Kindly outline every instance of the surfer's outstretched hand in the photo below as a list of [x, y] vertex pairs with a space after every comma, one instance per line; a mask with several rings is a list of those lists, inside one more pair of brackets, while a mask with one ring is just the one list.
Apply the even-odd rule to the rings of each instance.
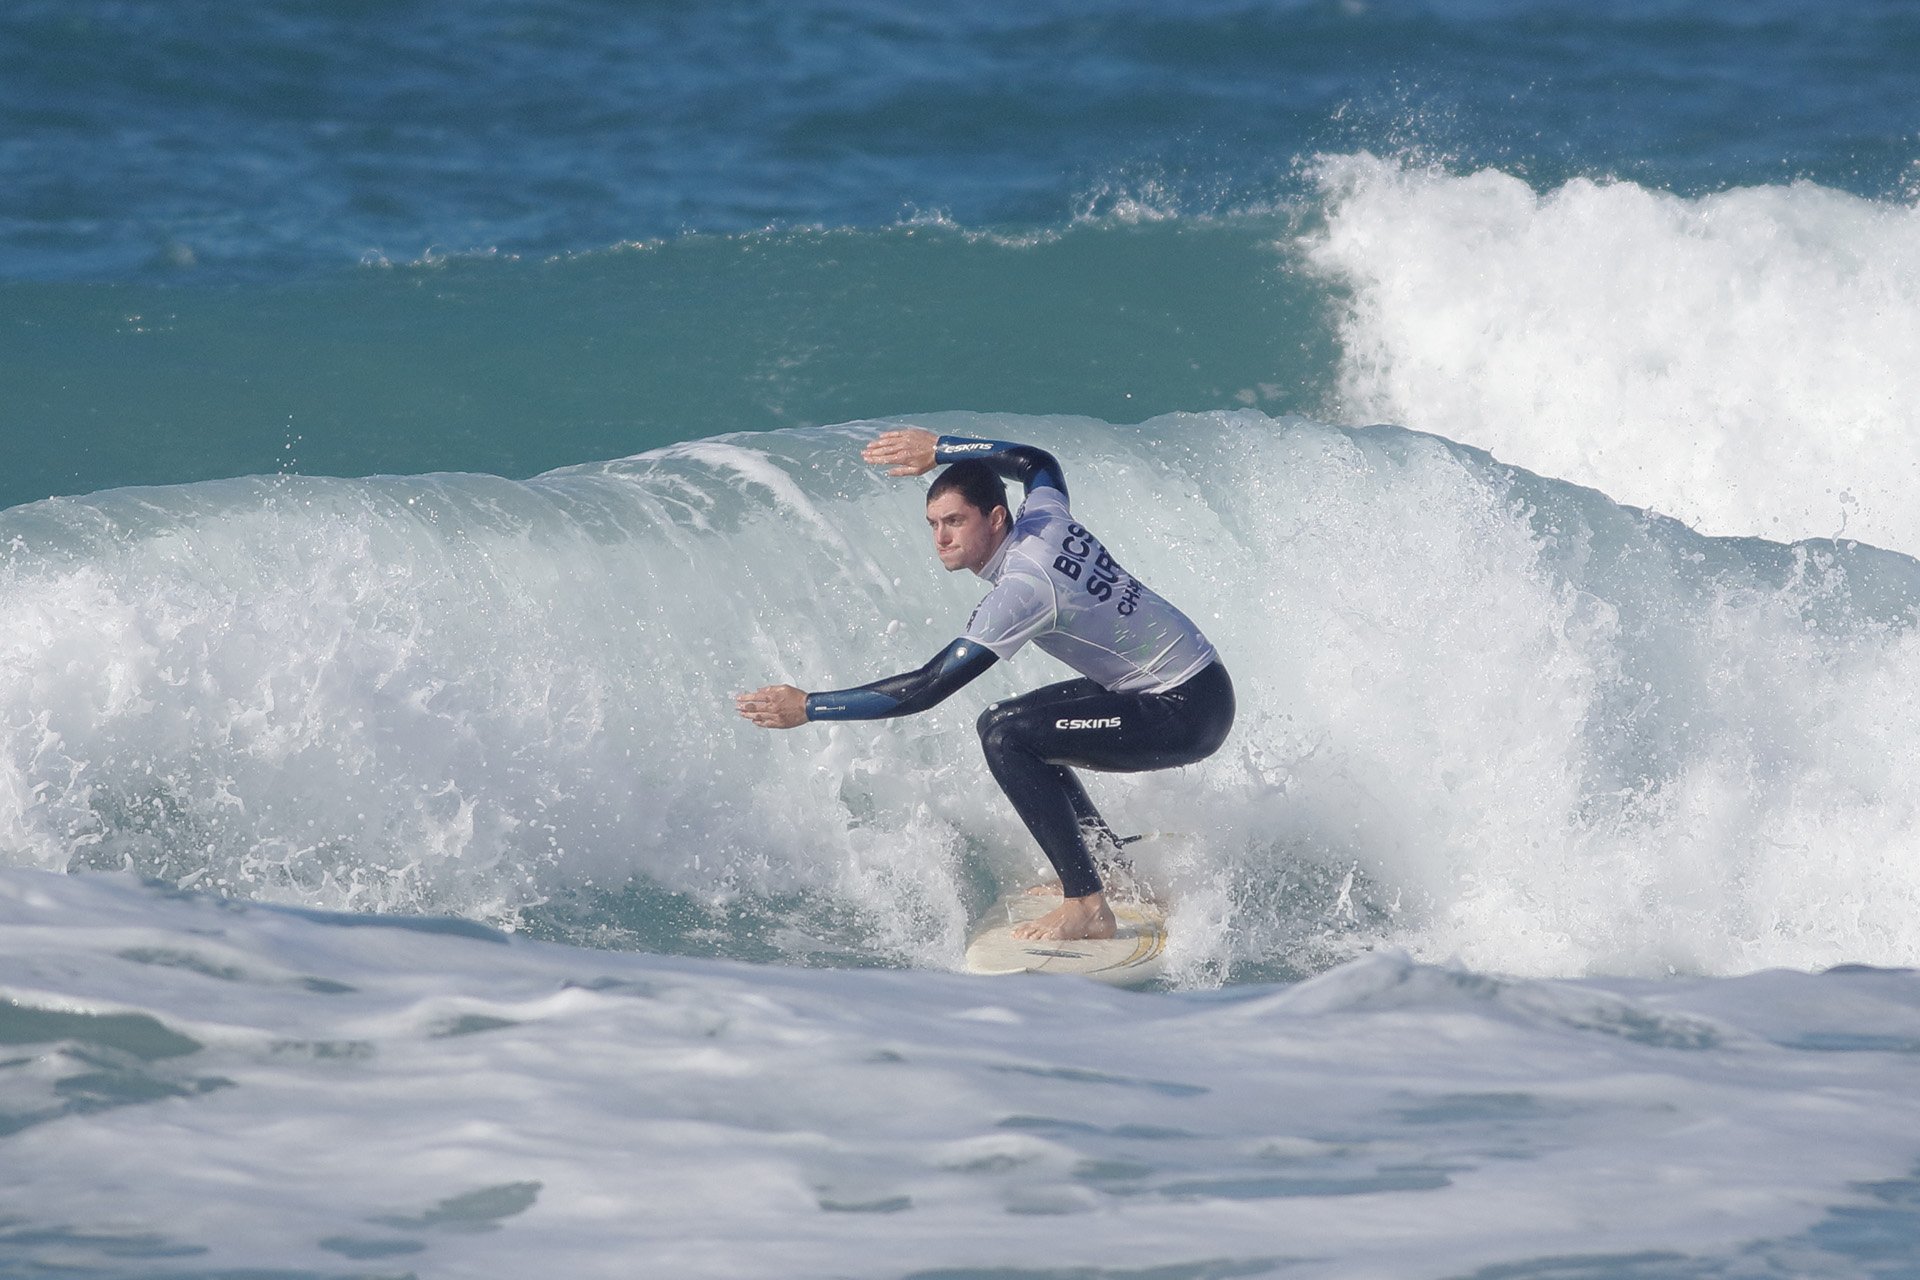
[[932, 470], [935, 465], [938, 437], [933, 433], [917, 427], [884, 431], [863, 449], [862, 459], [872, 465], [889, 467], [889, 475], [897, 477], [918, 476]]
[[807, 722], [805, 691], [789, 685], [765, 686], [755, 691], [736, 695], [736, 702], [739, 714], [760, 727], [783, 729], [795, 727]]

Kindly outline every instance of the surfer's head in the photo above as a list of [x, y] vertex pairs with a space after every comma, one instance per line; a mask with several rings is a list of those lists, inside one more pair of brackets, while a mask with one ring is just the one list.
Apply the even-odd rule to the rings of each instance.
[[1012, 525], [1003, 481], [984, 462], [968, 459], [951, 464], [938, 476], [928, 491], [926, 513], [938, 557], [949, 571], [965, 569], [978, 573], [990, 560]]

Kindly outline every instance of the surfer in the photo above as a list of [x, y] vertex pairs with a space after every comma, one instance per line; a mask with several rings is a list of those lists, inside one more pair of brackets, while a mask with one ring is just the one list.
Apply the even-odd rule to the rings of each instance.
[[[897, 477], [920, 476], [946, 463], [927, 493], [926, 514], [937, 556], [948, 571], [968, 570], [992, 584], [961, 635], [919, 669], [846, 690], [807, 693], [791, 685], [771, 685], [736, 697], [739, 713], [758, 726], [785, 729], [814, 720], [874, 719], [918, 713], [937, 704], [1030, 641], [1082, 675], [991, 706], [979, 717], [978, 728], [989, 769], [1059, 875], [1063, 904], [1014, 931], [1021, 938], [1063, 940], [1110, 938], [1117, 929], [1097, 864], [1114, 860], [1121, 843], [1097, 811], [1073, 769], [1134, 773], [1189, 764], [1209, 756], [1223, 743], [1234, 718], [1233, 686], [1213, 647], [1185, 615], [1122, 568], [1070, 511], [1061, 467], [1052, 455], [1031, 446], [947, 436], [910, 428], [885, 431], [863, 449], [863, 459]], [[1004, 480], [1019, 480], [1027, 495], [1017, 514], [1009, 512]]]

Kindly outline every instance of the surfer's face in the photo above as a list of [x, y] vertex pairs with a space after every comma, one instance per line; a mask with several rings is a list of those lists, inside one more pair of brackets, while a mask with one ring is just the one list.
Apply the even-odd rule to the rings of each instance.
[[951, 572], [963, 569], [978, 573], [991, 558], [1007, 532], [1007, 513], [1005, 507], [995, 507], [990, 515], [969, 503], [961, 494], [949, 490], [927, 503], [926, 516], [933, 535], [935, 550], [944, 567]]

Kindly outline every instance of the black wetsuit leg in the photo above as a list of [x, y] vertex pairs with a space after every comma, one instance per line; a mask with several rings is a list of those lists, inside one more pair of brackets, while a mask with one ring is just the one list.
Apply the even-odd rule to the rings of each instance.
[[1159, 694], [1116, 694], [1085, 678], [1050, 686], [989, 707], [977, 722], [989, 768], [1060, 876], [1065, 896], [1080, 897], [1102, 888], [1089, 843], [1087, 827], [1107, 828], [1071, 769], [1080, 768], [1111, 772], [1149, 771], [1193, 763], [1214, 753], [1228, 735], [1235, 713], [1232, 684], [1223, 665], [1216, 661], [1175, 689]]

